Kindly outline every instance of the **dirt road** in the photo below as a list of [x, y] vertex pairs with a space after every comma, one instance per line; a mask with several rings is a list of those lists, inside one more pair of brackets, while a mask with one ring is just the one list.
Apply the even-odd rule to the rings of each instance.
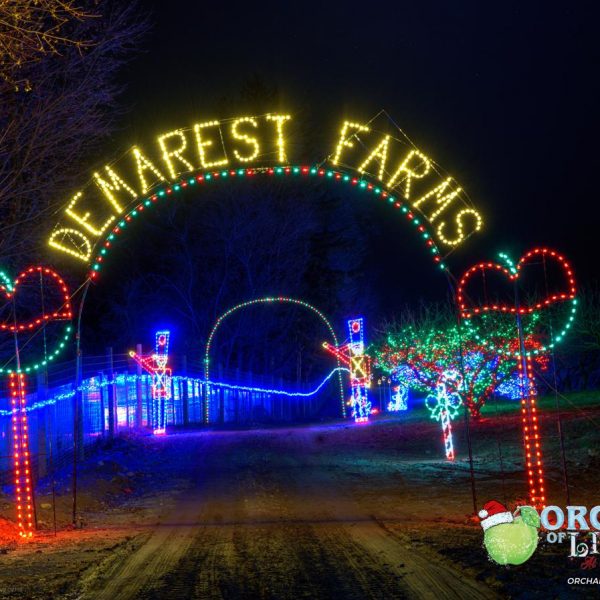
[[188, 475], [189, 487], [179, 496], [173, 509], [145, 535], [141, 544], [118, 548], [81, 579], [78, 598], [100, 600], [168, 598], [334, 598], [338, 599], [393, 598], [494, 598], [494, 593], [464, 570], [458, 569], [426, 545], [416, 545], [397, 527], [390, 527], [390, 519], [396, 524], [416, 519], [409, 507], [379, 505], [350, 481], [358, 475], [341, 469], [310, 430], [187, 434], [168, 439], [179, 459], [170, 467]]

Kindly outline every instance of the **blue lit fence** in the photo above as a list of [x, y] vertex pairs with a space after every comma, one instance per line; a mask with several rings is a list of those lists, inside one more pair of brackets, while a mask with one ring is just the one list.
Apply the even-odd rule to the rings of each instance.
[[[72, 461], [74, 445], [74, 410], [79, 407], [78, 447], [84, 452], [101, 438], [148, 425], [148, 418], [151, 408], [151, 376], [137, 371], [125, 355], [111, 356], [109, 365], [106, 357], [88, 357], [83, 366], [84, 379], [78, 388], [74, 382], [75, 363], [60, 365], [44, 376], [29, 378], [27, 398], [31, 455], [35, 474], [40, 478]], [[206, 410], [211, 424], [240, 424], [282, 422], [314, 418], [323, 415], [324, 408], [335, 408], [329, 415], [334, 416], [340, 400], [336, 396], [336, 384], [330, 384], [337, 372], [332, 370], [317, 386], [297, 386], [293, 389], [283, 390], [283, 385], [236, 373], [225, 374], [220, 370], [219, 378], [243, 383], [207, 382], [196, 376], [175, 376], [171, 378], [171, 399], [167, 404], [166, 422], [168, 427], [202, 424]], [[0, 396], [0, 485], [11, 484], [11, 416], [7, 391], [4, 387]]]

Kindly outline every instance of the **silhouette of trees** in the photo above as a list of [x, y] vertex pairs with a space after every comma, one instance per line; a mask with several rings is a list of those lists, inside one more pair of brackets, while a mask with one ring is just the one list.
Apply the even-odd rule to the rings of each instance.
[[[93, 152], [114, 129], [121, 87], [116, 77], [123, 64], [130, 59], [147, 25], [136, 3], [113, 0], [94, 6], [93, 12], [67, 1], [0, 1], [0, 42], [4, 49], [0, 88], [0, 251], [4, 266], [23, 254], [33, 259], [45, 243], [45, 236], [38, 232], [39, 225], [67, 201], [76, 186], [84, 165]], [[27, 85], [14, 84], [17, 79]]]

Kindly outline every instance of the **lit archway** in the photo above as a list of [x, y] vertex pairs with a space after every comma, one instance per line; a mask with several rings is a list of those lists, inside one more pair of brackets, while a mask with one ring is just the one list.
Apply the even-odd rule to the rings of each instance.
[[[219, 316], [209, 334], [205, 348], [204, 357], [204, 373], [206, 381], [210, 382], [210, 353], [213, 340], [218, 330], [225, 320], [234, 314], [241, 310], [252, 306], [263, 305], [274, 305], [289, 304], [302, 307], [316, 315], [327, 328], [336, 347], [340, 345], [332, 325], [325, 315], [318, 309], [306, 301], [294, 298], [279, 296], [277, 297], [265, 297], [251, 300], [240, 303], [230, 308]], [[346, 415], [344, 395], [339, 358], [337, 361], [338, 370], [337, 370], [341, 407], [341, 414], [344, 419]], [[209, 423], [210, 407], [208, 398], [204, 407], [204, 419], [205, 423]]]

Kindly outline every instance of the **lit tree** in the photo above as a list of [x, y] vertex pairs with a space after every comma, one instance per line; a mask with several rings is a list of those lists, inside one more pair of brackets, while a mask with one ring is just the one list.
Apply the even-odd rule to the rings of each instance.
[[[479, 417], [482, 407], [499, 385], [515, 376], [517, 365], [516, 361], [507, 354], [498, 354], [495, 349], [478, 341], [471, 326], [454, 325], [433, 329], [428, 322], [420, 326], [412, 325], [390, 331], [380, 349], [375, 349], [376, 366], [391, 374], [404, 364], [412, 370], [411, 387], [423, 392], [429, 392], [435, 389], [441, 374], [447, 371], [455, 371], [462, 375], [462, 384], [460, 389], [450, 390], [461, 395], [472, 416]], [[516, 350], [518, 343], [516, 337], [516, 326], [506, 320], [494, 319], [486, 321], [486, 325], [496, 341], [502, 340], [502, 345], [508, 350]], [[526, 334], [528, 348], [535, 348], [537, 343], [531, 334]], [[536, 359], [541, 366], [545, 366], [545, 359], [541, 355]], [[447, 385], [452, 389], [452, 382]]]

